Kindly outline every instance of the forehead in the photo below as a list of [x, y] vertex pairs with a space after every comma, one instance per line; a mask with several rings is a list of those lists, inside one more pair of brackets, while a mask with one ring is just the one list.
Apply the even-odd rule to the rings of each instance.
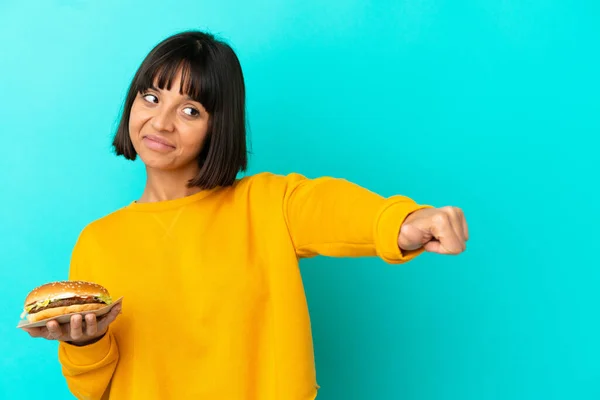
[[189, 91], [189, 84], [186, 83], [181, 73], [177, 73], [171, 80], [166, 83], [162, 81], [158, 76], [154, 77], [151, 88], [160, 91], [166, 91], [171, 92], [174, 94], [188, 98], [191, 98]]
[[184, 73], [183, 68], [180, 69], [171, 73], [168, 73], [158, 70], [153, 77], [152, 84], [155, 89], [177, 92], [181, 95], [189, 95], [190, 93], [192, 84], [189, 75]]
[[196, 101], [201, 101], [202, 83], [201, 71], [195, 70], [189, 62], [181, 61], [178, 63], [168, 63], [144, 72], [137, 86], [137, 90], [141, 92], [149, 88], [153, 88], [157, 90], [164, 90], [177, 93], [182, 96], [192, 99]]

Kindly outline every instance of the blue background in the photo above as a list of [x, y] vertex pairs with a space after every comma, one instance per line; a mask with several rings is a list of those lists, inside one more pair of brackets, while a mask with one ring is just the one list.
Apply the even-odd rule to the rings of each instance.
[[313, 259], [302, 264], [313, 324], [321, 400], [384, 399], [428, 400], [549, 399], [600, 399], [600, 358], [599, 287], [598, 136], [600, 132], [600, 7], [593, 1], [516, 0], [276, 1], [163, 1], [1, 0], [0, 11], [1, 60], [0, 65], [0, 292], [3, 298], [0, 313], [0, 399], [33, 398], [70, 399], [56, 356], [56, 343], [32, 339], [15, 328], [25, 295], [34, 285], [66, 277], [71, 248], [83, 226], [138, 197], [144, 185], [143, 166], [113, 157], [109, 144], [127, 86], [141, 60], [156, 43], [171, 34], [189, 28], [205, 28], [229, 41], [239, 54], [247, 81], [252, 148], [251, 171], [341, 176], [387, 196], [399, 192], [426, 204], [462, 206], [469, 220], [472, 238], [467, 252], [459, 257], [423, 256], [409, 264], [391, 267], [376, 259]]

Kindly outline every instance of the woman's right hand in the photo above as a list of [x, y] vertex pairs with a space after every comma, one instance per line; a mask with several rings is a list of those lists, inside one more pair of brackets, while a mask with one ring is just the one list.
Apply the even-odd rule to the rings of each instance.
[[109, 326], [117, 317], [121, 312], [121, 304], [116, 304], [109, 313], [97, 319], [95, 314], [91, 313], [85, 315], [85, 326], [83, 325], [84, 319], [80, 314], [73, 315], [69, 323], [64, 324], [60, 324], [55, 320], [48, 321], [44, 327], [26, 328], [22, 329], [27, 331], [31, 337], [62, 341], [78, 346], [82, 346], [96, 342], [104, 336], [107, 331]]

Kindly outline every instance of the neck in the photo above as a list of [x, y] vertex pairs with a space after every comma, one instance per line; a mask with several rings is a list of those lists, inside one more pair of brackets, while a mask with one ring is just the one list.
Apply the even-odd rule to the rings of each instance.
[[201, 189], [197, 187], [187, 187], [188, 182], [198, 171], [197, 167], [179, 170], [159, 170], [146, 167], [147, 179], [143, 194], [138, 201], [138, 203], [145, 203], [172, 200], [185, 197], [199, 192]]

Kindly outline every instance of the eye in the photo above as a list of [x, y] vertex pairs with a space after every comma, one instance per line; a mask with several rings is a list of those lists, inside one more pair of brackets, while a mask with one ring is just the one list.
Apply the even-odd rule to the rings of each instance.
[[190, 107], [185, 107], [183, 111], [186, 115], [194, 117], [199, 115], [200, 114], [198, 110], [194, 108]]
[[148, 102], [152, 103], [156, 103], [158, 102], [158, 98], [155, 95], [151, 94], [143, 94], [143, 98]]

